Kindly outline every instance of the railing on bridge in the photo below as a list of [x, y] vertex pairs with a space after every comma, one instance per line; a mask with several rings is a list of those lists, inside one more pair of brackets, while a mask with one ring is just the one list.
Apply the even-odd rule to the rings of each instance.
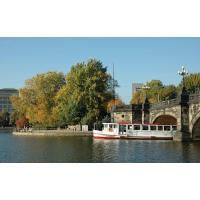
[[189, 102], [193, 103], [194, 102], [200, 102], [200, 93], [195, 93], [197, 94], [191, 94], [189, 97]]
[[150, 109], [156, 109], [166, 107], [174, 106], [179, 104], [180, 100], [179, 98], [175, 98], [177, 99], [166, 100], [168, 101], [163, 101], [158, 103], [152, 104], [150, 105]]
[[[175, 98], [177, 99], [172, 99], [170, 100], [157, 103], [153, 104], [150, 105], [150, 109], [157, 109], [167, 107], [178, 105], [179, 105], [180, 101], [180, 97]], [[189, 97], [189, 103], [193, 103], [200, 102], [200, 93], [196, 93], [194, 94], [190, 94]]]
[[[161, 109], [163, 108], [175, 106], [180, 104], [181, 100], [181, 98], [179, 95], [177, 98], [168, 100], [153, 104], [150, 104], [150, 109]], [[115, 112], [120, 112], [124, 111], [122, 112], [132, 111], [133, 108], [132, 105], [125, 105], [121, 106], [116, 106], [115, 108]], [[189, 102], [187, 103], [196, 103], [200, 102], [200, 93], [196, 93], [194, 94], [190, 94], [189, 97]], [[142, 106], [141, 105], [136, 105], [139, 106], [135, 109], [137, 110], [138, 108], [138, 110], [142, 109]]]

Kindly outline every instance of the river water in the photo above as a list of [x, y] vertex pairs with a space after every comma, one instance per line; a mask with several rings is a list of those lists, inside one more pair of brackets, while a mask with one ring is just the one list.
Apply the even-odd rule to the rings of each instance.
[[145, 141], [123, 140], [108, 140], [94, 139], [91, 137], [35, 137], [17, 136], [7, 133], [0, 133], [0, 162], [3, 163], [181, 163], [194, 162], [192, 163], [200, 162], [200, 142], [189, 142], [185, 143], [169, 141]]

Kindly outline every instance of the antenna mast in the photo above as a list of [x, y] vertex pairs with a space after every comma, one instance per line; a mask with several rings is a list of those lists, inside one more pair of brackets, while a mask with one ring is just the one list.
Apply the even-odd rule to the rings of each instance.
[[115, 97], [115, 81], [114, 76], [115, 78], [115, 74], [114, 63], [113, 65], [113, 73], [112, 80], [113, 78], [112, 82], [113, 81], [112, 85], [113, 83], [113, 92], [112, 90], [113, 94], [113, 102], [114, 100], [112, 108], [112, 114], [113, 116], [111, 117], [114, 124], [115, 120], [114, 119], [114, 112], [116, 106]]
[[114, 109], [116, 104], [115, 99], [115, 72], [114, 63], [113, 66], [113, 95], [114, 105]]

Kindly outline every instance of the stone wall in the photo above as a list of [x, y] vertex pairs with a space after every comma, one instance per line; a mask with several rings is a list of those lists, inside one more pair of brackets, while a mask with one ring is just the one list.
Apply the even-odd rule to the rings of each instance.
[[19, 136], [51, 136], [55, 137], [58, 136], [56, 137], [65, 136], [91, 136], [93, 135], [91, 131], [86, 132], [86, 131], [83, 132], [79, 131], [73, 132], [65, 130], [36, 130], [38, 131], [26, 132], [22, 132], [24, 131], [18, 132], [13, 132], [14, 135]]
[[132, 111], [123, 111], [125, 112], [122, 111], [120, 112], [115, 112], [113, 113], [114, 117], [114, 122], [123, 122], [132, 123]]

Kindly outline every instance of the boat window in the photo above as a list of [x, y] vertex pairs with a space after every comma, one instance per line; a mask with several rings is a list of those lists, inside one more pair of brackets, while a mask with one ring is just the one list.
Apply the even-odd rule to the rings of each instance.
[[121, 133], [122, 132], [126, 132], [126, 126], [124, 125], [120, 125], [119, 129]]
[[128, 130], [132, 130], [133, 128], [133, 126], [132, 125], [128, 125]]
[[143, 126], [143, 130], [148, 130], [148, 126], [144, 125], [146, 126]]
[[170, 131], [170, 126], [164, 126], [164, 131]]
[[160, 131], [163, 131], [163, 126], [158, 126], [158, 130]]
[[176, 126], [172, 126], [173, 131], [174, 130], [177, 130], [177, 127]]
[[152, 131], [156, 130], [156, 126], [150, 126], [150, 128]]
[[140, 130], [140, 125], [134, 125], [134, 130]]
[[110, 128], [112, 129], [113, 128], [113, 124], [110, 124]]
[[108, 128], [108, 124], [105, 124], [104, 127], [107, 128]]
[[117, 128], [117, 127], [116, 123], [114, 126], [113, 124], [113, 128]]
[[123, 118], [126, 116], [122, 115], [122, 119]]

